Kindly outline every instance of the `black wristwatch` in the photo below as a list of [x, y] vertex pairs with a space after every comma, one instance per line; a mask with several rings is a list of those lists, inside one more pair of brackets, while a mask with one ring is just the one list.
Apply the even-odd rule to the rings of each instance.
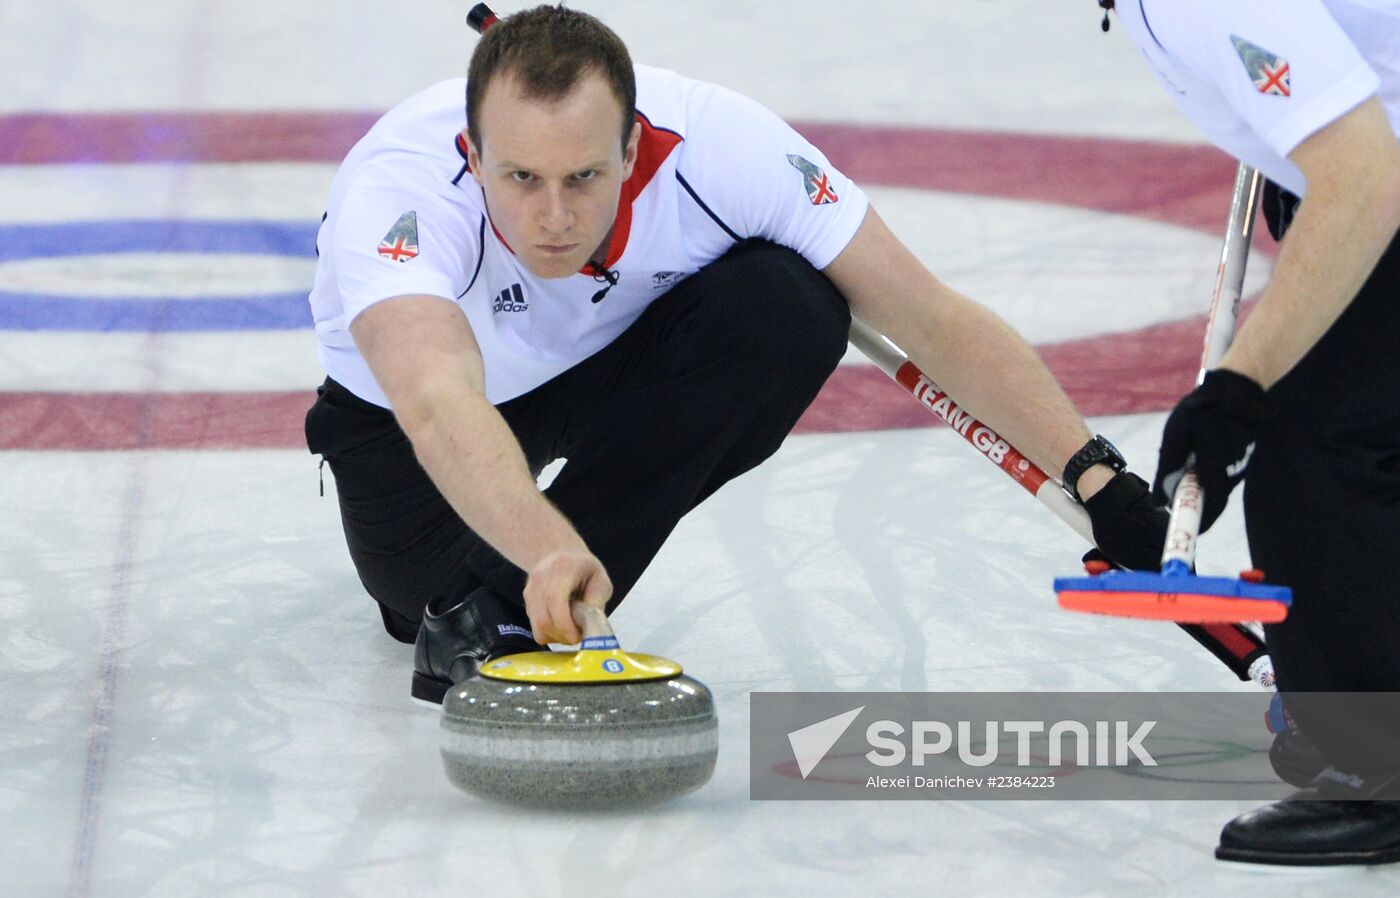
[[1106, 464], [1116, 472], [1120, 472], [1128, 468], [1124, 458], [1114, 445], [1101, 435], [1096, 435], [1073, 455], [1064, 466], [1062, 484], [1076, 500], [1082, 502], [1077, 489], [1078, 480], [1086, 470], [1096, 464]]

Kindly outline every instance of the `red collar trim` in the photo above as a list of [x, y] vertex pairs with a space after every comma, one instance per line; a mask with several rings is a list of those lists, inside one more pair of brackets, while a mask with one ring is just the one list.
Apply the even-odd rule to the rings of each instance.
[[612, 268], [625, 252], [630, 234], [633, 203], [654, 178], [657, 172], [677, 146], [683, 141], [681, 135], [669, 130], [657, 128], [639, 111], [636, 118], [642, 129], [639, 142], [637, 159], [632, 174], [622, 187], [617, 214], [603, 267]]

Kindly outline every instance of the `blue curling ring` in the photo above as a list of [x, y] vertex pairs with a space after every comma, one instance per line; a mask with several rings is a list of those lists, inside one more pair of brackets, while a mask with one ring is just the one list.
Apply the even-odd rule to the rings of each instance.
[[[0, 290], [0, 330], [43, 331], [154, 332], [300, 329], [313, 325], [306, 291], [244, 296], [76, 297]], [[0, 226], [0, 263], [37, 258], [58, 258], [117, 253], [225, 253], [258, 254], [315, 258], [315, 223], [264, 221], [121, 220], [73, 223]]]

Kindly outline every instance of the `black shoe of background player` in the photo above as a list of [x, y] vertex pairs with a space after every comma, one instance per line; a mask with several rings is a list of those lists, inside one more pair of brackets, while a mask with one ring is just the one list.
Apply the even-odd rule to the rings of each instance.
[[459, 601], [437, 597], [426, 606], [415, 647], [415, 664], [411, 692], [413, 699], [440, 705], [452, 685], [475, 675], [482, 664], [504, 655], [547, 650], [533, 640], [529, 621], [523, 608], [509, 603], [489, 588], [483, 586]]
[[1276, 774], [1286, 783], [1301, 788], [1309, 786], [1329, 764], [1313, 742], [1297, 727], [1291, 724], [1275, 734], [1269, 753], [1269, 760]]
[[1298, 866], [1390, 863], [1400, 861], [1400, 779], [1400, 774], [1358, 776], [1327, 767], [1309, 787], [1288, 799], [1242, 814], [1224, 827], [1215, 854], [1216, 859], [1251, 863]]

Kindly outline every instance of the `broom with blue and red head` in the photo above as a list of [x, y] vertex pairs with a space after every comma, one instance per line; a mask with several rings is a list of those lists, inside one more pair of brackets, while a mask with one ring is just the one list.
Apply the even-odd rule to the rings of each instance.
[[[1174, 490], [1168, 533], [1159, 573], [1114, 570], [1102, 562], [1086, 562], [1088, 577], [1056, 578], [1054, 585], [1060, 606], [1069, 610], [1123, 617], [1169, 620], [1185, 624], [1233, 623], [1252, 621], [1275, 623], [1285, 619], [1292, 598], [1289, 587], [1266, 584], [1259, 570], [1245, 570], [1238, 578], [1197, 575], [1194, 568], [1204, 495], [1194, 471], [1187, 470]], [[1240, 306], [1247, 260], [1262, 177], [1249, 166], [1241, 163], [1236, 178], [1227, 230], [1207, 327], [1198, 384], [1218, 364], [1232, 340]]]

